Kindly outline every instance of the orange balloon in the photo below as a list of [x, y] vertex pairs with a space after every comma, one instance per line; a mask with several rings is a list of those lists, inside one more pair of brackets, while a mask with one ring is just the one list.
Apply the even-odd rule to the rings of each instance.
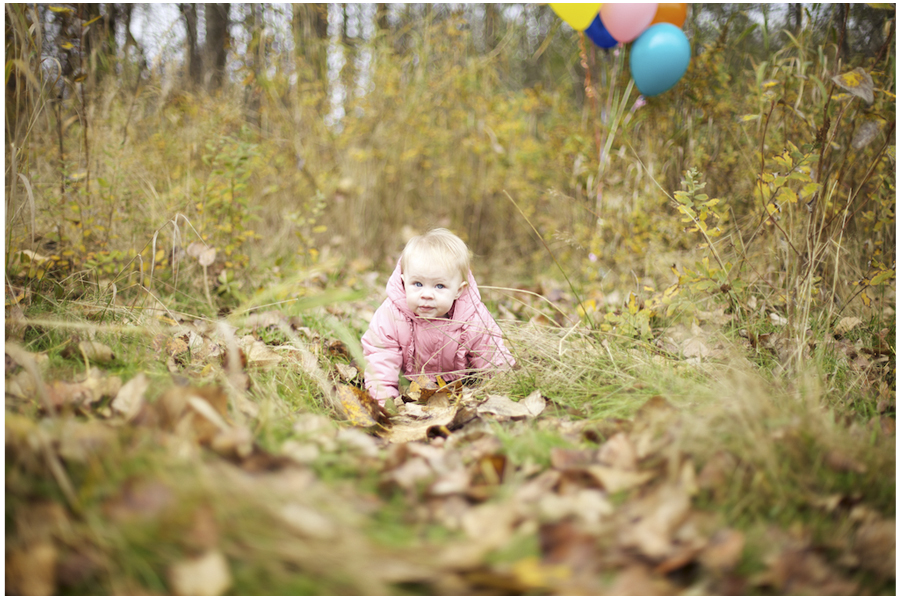
[[682, 27], [687, 15], [687, 3], [659, 3], [655, 16], [650, 25], [661, 23], [670, 23], [678, 27]]

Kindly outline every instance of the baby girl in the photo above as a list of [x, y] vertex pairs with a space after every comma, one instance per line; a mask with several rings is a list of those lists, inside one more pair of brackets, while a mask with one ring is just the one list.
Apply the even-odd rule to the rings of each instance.
[[484, 374], [496, 369], [510, 368], [515, 362], [505, 346], [498, 326], [483, 303], [470, 269], [468, 248], [461, 239], [446, 229], [440, 228], [409, 240], [386, 287], [388, 297], [376, 312], [361, 342], [367, 362], [365, 373], [365, 388], [383, 406], [386, 400], [398, 396], [399, 373], [412, 380], [422, 375], [434, 383], [439, 375], [446, 383], [471, 374]]

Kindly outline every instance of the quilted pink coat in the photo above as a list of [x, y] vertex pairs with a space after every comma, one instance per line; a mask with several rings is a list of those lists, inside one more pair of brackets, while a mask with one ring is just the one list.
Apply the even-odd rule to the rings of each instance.
[[416, 316], [407, 306], [405, 290], [399, 261], [386, 286], [388, 297], [377, 310], [361, 342], [367, 362], [365, 373], [365, 386], [369, 393], [383, 405], [386, 399], [396, 397], [398, 392], [399, 375], [401, 371], [410, 381], [423, 374], [434, 384], [439, 374], [446, 383], [471, 373], [485, 372], [493, 369], [508, 368], [514, 364], [514, 360], [504, 345], [500, 329], [481, 300], [480, 293], [471, 271], [460, 297], [454, 302], [447, 319], [425, 319]]

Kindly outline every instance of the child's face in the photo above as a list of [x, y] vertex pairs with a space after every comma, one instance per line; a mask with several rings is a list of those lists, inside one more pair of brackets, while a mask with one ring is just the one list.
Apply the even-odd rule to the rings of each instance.
[[410, 310], [419, 317], [428, 318], [438, 318], [443, 317], [448, 313], [454, 302], [461, 294], [466, 283], [456, 271], [451, 271], [423, 257], [411, 256], [408, 261], [407, 272], [402, 275], [405, 286], [407, 305]]

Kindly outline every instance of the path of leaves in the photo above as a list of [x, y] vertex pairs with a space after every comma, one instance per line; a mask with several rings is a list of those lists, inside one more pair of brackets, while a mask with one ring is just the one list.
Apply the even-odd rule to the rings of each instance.
[[[679, 412], [662, 396], [653, 397], [631, 420], [571, 420], [565, 409], [536, 390], [519, 402], [456, 385], [434, 390], [414, 382], [393, 415], [386, 413], [357, 387], [360, 375], [354, 366], [317, 359], [345, 351], [340, 343], [295, 326], [295, 343], [273, 348], [251, 334], [236, 340], [231, 332], [193, 325], [174, 335], [158, 335], [151, 348], [181, 383], [218, 371], [227, 385], [173, 385], [155, 399], [147, 398], [148, 378], [142, 373], [124, 382], [94, 366], [76, 381], [41, 381], [41, 357], [8, 342], [6, 357], [6, 422], [7, 504], [17, 507], [7, 519], [6, 590], [14, 594], [54, 594], [100, 580], [98, 592], [147, 593], [137, 577], [117, 572], [117, 557], [84, 530], [96, 518], [112, 529], [155, 523], [161, 528], [181, 518], [181, 528], [167, 538], [177, 548], [160, 578], [170, 594], [222, 594], [233, 590], [242, 561], [266, 559], [269, 569], [280, 564], [315, 580], [319, 592], [384, 594], [406, 589], [426, 593], [662, 594], [703, 593], [855, 594], [864, 591], [833, 564], [864, 566], [881, 581], [894, 579], [895, 523], [864, 511], [857, 514], [860, 527], [836, 556], [798, 536], [772, 527], [761, 564], [747, 564], [745, 534], [698, 507], [700, 497], [728, 484], [735, 457], [723, 454], [698, 472], [692, 459], [671, 443], [679, 427]], [[299, 369], [326, 387], [325, 397], [347, 426], [319, 413], [294, 414], [293, 434], [274, 451], [263, 449], [251, 429], [261, 410], [248, 391], [260, 369]], [[98, 493], [105, 483], [78, 474], [139, 452], [149, 441], [164, 454], [194, 466], [196, 482], [175, 481], [150, 468]], [[550, 465], [511, 459], [497, 434], [502, 430], [513, 436], [533, 429], [555, 433], [567, 443], [550, 451]], [[398, 525], [419, 533], [401, 544], [378, 541], [376, 515], [399, 499], [405, 509]], [[202, 505], [179, 518], [181, 503], [200, 489], [219, 503], [250, 503], [252, 516], [231, 521], [226, 505]], [[43, 478], [61, 490], [63, 501], [18, 497], [25, 477]], [[112, 354], [98, 343], [75, 342], [71, 346], [93, 365]], [[352, 476], [326, 483], [316, 468], [325, 459]], [[288, 327], [286, 319], [272, 315], [258, 317], [256, 327]], [[377, 494], [352, 484], [354, 476], [369, 480], [377, 478]], [[439, 543], [423, 533], [436, 528], [449, 533]], [[39, 418], [24, 416], [22, 406], [38, 404]]]

